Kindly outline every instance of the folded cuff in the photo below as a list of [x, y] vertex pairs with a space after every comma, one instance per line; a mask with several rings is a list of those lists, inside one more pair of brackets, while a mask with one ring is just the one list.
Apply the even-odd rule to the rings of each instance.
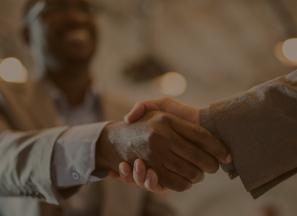
[[[222, 140], [221, 137], [216, 128], [215, 123], [211, 115], [210, 107], [199, 110], [201, 111], [200, 112], [200, 119], [202, 127], [203, 127], [210, 132], [215, 135], [218, 139]], [[228, 175], [231, 180], [236, 179], [234, 178], [238, 177], [238, 173], [233, 162], [229, 164], [225, 164], [221, 162], [219, 162], [221, 167]]]
[[103, 123], [98, 123], [76, 126], [74, 126], [69, 129], [58, 139], [54, 148], [52, 164], [52, 176], [54, 185], [58, 188], [66, 188], [89, 183], [101, 179], [93, 178], [92, 179], [91, 174], [95, 169], [95, 153], [96, 143], [103, 129], [109, 122], [101, 122]]

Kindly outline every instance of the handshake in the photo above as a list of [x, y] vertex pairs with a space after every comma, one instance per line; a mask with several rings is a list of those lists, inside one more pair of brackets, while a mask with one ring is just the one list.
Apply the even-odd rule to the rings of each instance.
[[158, 194], [162, 193], [170, 189], [176, 191], [184, 191], [190, 189], [192, 185], [203, 181], [204, 177], [204, 173], [216, 173], [219, 168], [219, 161], [223, 163], [228, 164], [232, 162], [232, 158], [226, 145], [204, 128], [200, 126], [199, 110], [195, 108], [169, 98], [136, 103], [133, 109], [125, 118], [126, 123], [122, 122], [107, 125], [103, 131], [97, 143], [96, 154], [96, 169], [110, 169], [109, 175], [113, 178], [122, 179], [125, 183], [151, 191]]

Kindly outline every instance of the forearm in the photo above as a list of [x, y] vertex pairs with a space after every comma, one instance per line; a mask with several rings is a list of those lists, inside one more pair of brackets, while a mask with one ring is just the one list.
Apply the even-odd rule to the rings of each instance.
[[0, 170], [0, 196], [18, 196], [33, 195], [40, 199], [53, 204], [58, 204], [58, 195], [51, 180], [51, 171], [50, 173], [52, 152], [57, 139], [63, 132], [67, 130], [67, 127], [60, 127], [51, 129], [27, 132], [22, 132], [6, 131], [0, 134], [0, 159], [1, 163]]
[[101, 179], [107, 177], [108, 173], [102, 169], [95, 169], [96, 145], [102, 130], [109, 122], [70, 127], [62, 127], [44, 130], [24, 132], [6, 131], [0, 134], [0, 159], [1, 163], [0, 170], [0, 196], [9, 196], [34, 197], [39, 198], [43, 201], [54, 204], [58, 204], [60, 195], [65, 199], [76, 192], [80, 185], [90, 183]]

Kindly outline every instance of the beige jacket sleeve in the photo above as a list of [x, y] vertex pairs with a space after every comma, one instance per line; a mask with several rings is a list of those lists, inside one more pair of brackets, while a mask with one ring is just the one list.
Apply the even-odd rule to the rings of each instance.
[[212, 105], [209, 110], [207, 109], [201, 110], [202, 125], [211, 131], [224, 141], [230, 149], [235, 167], [230, 166], [226, 168], [230, 176], [238, 174], [247, 190], [255, 198], [260, 196], [278, 184], [297, 173], [297, 75], [297, 71], [286, 76], [281, 77], [261, 85], [255, 87], [248, 91], [231, 98]]
[[50, 173], [51, 157], [54, 145], [59, 136], [65, 131], [67, 130], [67, 127], [62, 127], [44, 130], [39, 130], [27, 132], [20, 132], [10, 131], [9, 123], [6, 120], [0, 111], [0, 196], [19, 197], [24, 197], [28, 196], [53, 204], [58, 204], [59, 195], [56, 190], [52, 185]]

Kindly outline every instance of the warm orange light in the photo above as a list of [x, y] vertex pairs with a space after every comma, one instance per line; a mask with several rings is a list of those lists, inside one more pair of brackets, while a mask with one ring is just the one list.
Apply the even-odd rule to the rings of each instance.
[[284, 55], [288, 60], [297, 62], [297, 38], [291, 38], [293, 39], [289, 39], [284, 42], [282, 46], [282, 51]]
[[297, 62], [293, 61], [291, 61], [284, 56], [283, 51], [283, 46], [284, 42], [279, 42], [275, 45], [274, 52], [274, 53], [277, 59], [283, 64], [289, 66], [297, 66]]
[[186, 91], [187, 87], [187, 82], [185, 78], [180, 74], [175, 72], [171, 72], [164, 74], [164, 75], [157, 79], [158, 87], [159, 92], [165, 95], [173, 96], [177, 96], [181, 95]]
[[8, 82], [26, 82], [27, 80], [28, 74], [26, 69], [18, 59], [14, 58], [7, 58], [2, 61], [0, 65], [0, 75], [2, 79]]

